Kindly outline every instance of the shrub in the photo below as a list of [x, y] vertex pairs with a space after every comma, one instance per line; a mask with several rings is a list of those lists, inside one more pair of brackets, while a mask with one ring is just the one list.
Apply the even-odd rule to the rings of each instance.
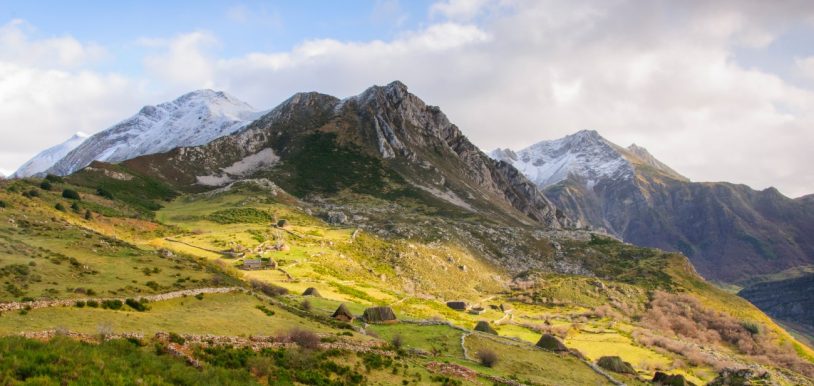
[[185, 344], [185, 338], [184, 338], [178, 334], [173, 332], [170, 332], [168, 338], [171, 343], [175, 343], [181, 345]]
[[111, 299], [113, 300], [106, 300], [102, 301], [101, 306], [106, 309], [118, 310], [122, 308], [123, 304], [120, 300], [116, 299]]
[[98, 187], [96, 191], [96, 193], [97, 195], [107, 199], [112, 200], [114, 199], [113, 194], [107, 190], [101, 187]]
[[50, 174], [49, 174], [44, 178], [48, 181], [54, 183], [64, 183], [64, 179], [61, 177], [56, 175]]
[[80, 301], [76, 301], [75, 304], [76, 307], [81, 308], [85, 307], [86, 304], [85, 301], [78, 300]]
[[28, 198], [35, 198], [40, 196], [40, 193], [36, 190], [34, 190], [32, 189], [21, 194], [25, 197]]
[[99, 303], [97, 301], [93, 300], [88, 300], [86, 303], [87, 306], [90, 307], [95, 308], [99, 307]]
[[195, 295], [195, 298], [199, 300], [203, 300], [204, 296], [204, 294], [203, 293], [199, 293]]
[[488, 367], [493, 367], [498, 361], [498, 356], [493, 350], [489, 349], [483, 349], [477, 352], [477, 357], [482, 365]]
[[8, 205], [5, 201], [1, 200], [0, 201], [0, 208], [7, 208], [8, 206]]
[[400, 350], [403, 345], [403, 340], [400, 334], [397, 334], [392, 337], [391, 342], [390, 342], [393, 347], [398, 350], [399, 348]]
[[760, 326], [756, 323], [747, 321], [742, 323], [743, 328], [753, 335], [756, 335], [760, 333]]
[[70, 207], [74, 212], [79, 213], [81, 209], [76, 201], [74, 201], [71, 205]]
[[299, 329], [294, 329], [289, 332], [288, 336], [288, 340], [293, 342], [299, 346], [306, 349], [316, 349], [319, 347], [320, 339], [316, 334], [310, 331]]
[[280, 219], [277, 223], [277, 227], [284, 228], [288, 223], [286, 219]]
[[275, 315], [275, 312], [273, 310], [269, 309], [263, 305], [257, 305], [256, 308], [267, 315], [267, 316], [271, 316]]
[[258, 291], [268, 296], [274, 297], [278, 296], [287, 295], [289, 291], [285, 288], [269, 283], [264, 282], [257, 280], [251, 280], [250, 283], [253, 289]]
[[62, 193], [62, 197], [67, 198], [65, 199], [81, 200], [79, 193], [74, 190], [68, 189], [64, 189]]
[[90, 210], [86, 210], [84, 215], [84, 219], [87, 220], [91, 220], [93, 219], [92, 212]]
[[309, 312], [312, 310], [312, 306], [309, 300], [304, 300], [301, 304], [301, 308], [306, 311]]
[[41, 182], [40, 187], [43, 190], [50, 191], [52, 188], [52, 186], [50, 182], [46, 180]]
[[55, 205], [55, 209], [59, 211], [65, 212], [66, 210], [66, 209], [62, 203], [58, 203]]
[[125, 300], [125, 304], [129, 306], [131, 308], [137, 311], [142, 312], [146, 311], [148, 309], [146, 305], [146, 301], [147, 300], [143, 299], [140, 301], [136, 301], [135, 299], [129, 298]]

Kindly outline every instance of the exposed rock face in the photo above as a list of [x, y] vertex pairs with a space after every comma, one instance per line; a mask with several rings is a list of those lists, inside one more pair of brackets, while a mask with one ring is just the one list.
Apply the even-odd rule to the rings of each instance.
[[[318, 174], [305, 168], [303, 164], [321, 163], [335, 171], [309, 183], [314, 184], [341, 177], [343, 173], [360, 180], [356, 185], [364, 185], [366, 179], [384, 178], [377, 188], [400, 184], [434, 200], [461, 210], [494, 216], [502, 220], [556, 228], [575, 225], [553, 206], [533, 183], [509, 164], [493, 160], [479, 150], [450, 122], [438, 107], [429, 106], [408, 91], [406, 86], [399, 81], [383, 87], [375, 86], [356, 96], [341, 100], [331, 96], [315, 93], [297, 94], [239, 132], [216, 140], [203, 146], [176, 149], [167, 153], [141, 157], [125, 162], [128, 167], [155, 175], [186, 189], [201, 188], [205, 185], [222, 185], [238, 179], [255, 177], [275, 172], [289, 179], [296, 179], [307, 173]], [[298, 192], [297, 186], [285, 187], [287, 191]], [[239, 174], [234, 173], [235, 165], [241, 165]], [[349, 188], [354, 191], [354, 185], [334, 189]], [[319, 156], [302, 153], [319, 152]], [[309, 150], [319, 146], [319, 151]], [[314, 189], [299, 189], [310, 192]]]
[[760, 283], [750, 286], [740, 291], [738, 295], [745, 298], [769, 315], [777, 319], [802, 326], [809, 334], [814, 333], [814, 273], [801, 277], [777, 281]]
[[795, 200], [785, 197], [773, 188], [762, 191], [755, 191], [746, 186], [727, 183], [693, 183], [659, 161], [643, 148], [635, 145], [623, 148], [606, 140], [594, 131], [583, 131], [559, 140], [542, 142], [520, 151], [500, 150], [492, 152], [492, 157], [512, 163], [538, 185], [552, 202], [570, 218], [608, 232], [634, 244], [682, 252], [690, 258], [699, 273], [710, 279], [727, 282], [738, 282], [758, 275], [778, 272], [792, 267], [814, 263], [814, 200], [804, 197]]

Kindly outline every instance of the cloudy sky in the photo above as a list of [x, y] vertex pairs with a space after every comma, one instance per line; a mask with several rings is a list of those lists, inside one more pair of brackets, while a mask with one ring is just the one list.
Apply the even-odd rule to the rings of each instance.
[[318, 91], [342, 97], [356, 94], [369, 86], [399, 79], [429, 104], [439, 105], [480, 148], [510, 147], [518, 149], [544, 139], [557, 138], [581, 129], [593, 129], [622, 146], [636, 142], [694, 181], [733, 181], [761, 189], [772, 186], [793, 197], [814, 192], [814, 7], [813, 1], [681, 1], [569, 0], [311, 1], [270, 2], [178, 1], [147, 6], [137, 2], [115, 2], [107, 10], [97, 2], [5, 1], [0, 11], [0, 172], [8, 174], [41, 149], [63, 141], [77, 131], [95, 133], [137, 112], [142, 105], [160, 103], [197, 88], [221, 89], [262, 109], [271, 108], [297, 91]]

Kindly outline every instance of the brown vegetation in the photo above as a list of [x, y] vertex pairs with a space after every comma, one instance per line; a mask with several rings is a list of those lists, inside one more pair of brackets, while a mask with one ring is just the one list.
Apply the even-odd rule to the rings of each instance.
[[642, 319], [642, 324], [650, 329], [680, 338], [683, 342], [642, 332], [633, 335], [637, 341], [648, 346], [656, 346], [684, 356], [692, 364], [708, 364], [716, 368], [729, 367], [730, 363], [724, 363], [713, 355], [699, 350], [698, 345], [721, 345], [733, 347], [743, 354], [751, 356], [763, 363], [786, 367], [809, 376], [814, 376], [814, 364], [809, 363], [798, 356], [792, 347], [780, 344], [776, 335], [766, 328], [756, 328], [754, 323], [747, 321], [741, 321], [721, 312], [717, 312], [701, 305], [697, 298], [684, 294], [672, 294], [664, 292], [656, 292], [648, 310]]

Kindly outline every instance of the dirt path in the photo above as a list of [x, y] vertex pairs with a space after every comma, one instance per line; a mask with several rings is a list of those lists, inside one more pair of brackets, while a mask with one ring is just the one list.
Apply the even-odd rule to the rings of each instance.
[[26, 302], [16, 302], [0, 303], [0, 312], [20, 310], [23, 309], [34, 309], [54, 307], [70, 307], [75, 305], [77, 301], [95, 301], [100, 303], [107, 300], [118, 300], [124, 302], [127, 298], [140, 299], [145, 299], [149, 301], [162, 301], [187, 296], [194, 296], [200, 294], [226, 293], [238, 291], [243, 289], [236, 287], [210, 287], [208, 288], [202, 288], [182, 290], [158, 294], [141, 296], [137, 295], [126, 297], [92, 298], [71, 299], [49, 300], [38, 300]]

